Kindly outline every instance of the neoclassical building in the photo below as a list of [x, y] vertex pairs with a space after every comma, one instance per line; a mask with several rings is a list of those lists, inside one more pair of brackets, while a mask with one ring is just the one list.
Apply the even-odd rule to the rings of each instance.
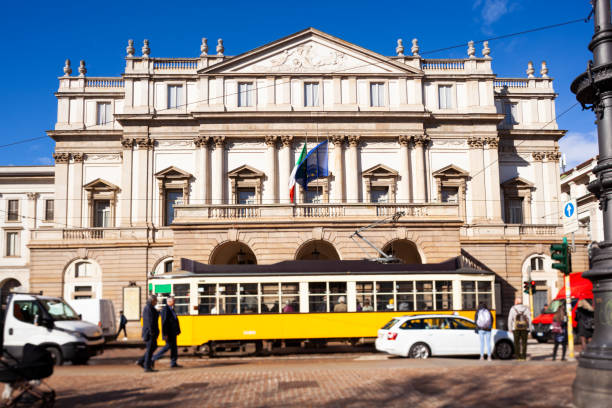
[[[525, 279], [534, 278], [548, 298], [557, 291], [557, 275], [550, 267], [548, 246], [562, 237], [559, 219], [559, 140], [564, 134], [555, 121], [555, 92], [544, 61], [537, 77], [530, 61], [524, 78], [497, 78], [492, 68], [492, 57], [487, 42], [478, 54], [471, 42], [463, 59], [427, 59], [420, 56], [416, 38], [407, 49], [399, 39], [393, 56], [384, 56], [317, 30], [309, 28], [236, 56], [227, 56], [221, 39], [210, 50], [206, 38], [201, 41], [199, 58], [156, 58], [146, 39], [139, 55], [130, 39], [122, 77], [89, 77], [83, 60], [74, 76], [68, 60], [57, 91], [58, 113], [55, 129], [47, 132], [55, 142], [55, 215], [53, 228], [35, 228], [31, 242], [31, 288], [68, 298], [92, 296], [112, 299], [120, 310], [125, 286], [138, 287], [144, 300], [148, 276], [180, 268], [180, 258], [215, 264], [248, 263], [265, 264], [294, 259], [357, 259], [376, 256], [376, 252], [364, 253], [349, 237], [356, 229], [401, 211], [405, 214], [394, 224], [387, 223], [366, 232], [369, 241], [409, 263], [436, 263], [462, 254], [496, 273], [497, 310], [507, 311]], [[289, 174], [305, 142], [309, 149], [324, 140], [329, 140], [329, 176], [311, 182], [307, 189], [298, 189], [295, 203], [289, 202]], [[573, 259], [575, 271], [586, 268], [586, 237], [579, 234]]]

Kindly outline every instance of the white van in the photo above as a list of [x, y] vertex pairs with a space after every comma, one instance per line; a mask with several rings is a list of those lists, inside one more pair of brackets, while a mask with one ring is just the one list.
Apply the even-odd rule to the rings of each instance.
[[84, 364], [90, 357], [103, 352], [104, 341], [101, 330], [95, 325], [80, 320], [78, 315], [63, 299], [29, 294], [11, 294], [8, 300], [4, 321], [3, 333], [3, 347], [16, 358], [21, 358], [24, 344], [29, 343], [45, 347], [52, 355], [57, 365], [61, 365], [65, 361], [71, 361], [76, 364]]
[[117, 329], [116, 325], [115, 312], [112, 301], [107, 299], [75, 299], [68, 302], [76, 312], [81, 315], [81, 320], [97, 325], [102, 331], [103, 335], [106, 340], [114, 340]]

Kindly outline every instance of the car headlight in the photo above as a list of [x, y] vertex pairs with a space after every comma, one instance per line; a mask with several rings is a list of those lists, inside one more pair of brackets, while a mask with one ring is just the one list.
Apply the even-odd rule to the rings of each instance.
[[86, 338], [83, 333], [82, 333], [79, 331], [67, 331], [69, 334], [74, 335], [74, 336], [79, 338], [84, 339]]

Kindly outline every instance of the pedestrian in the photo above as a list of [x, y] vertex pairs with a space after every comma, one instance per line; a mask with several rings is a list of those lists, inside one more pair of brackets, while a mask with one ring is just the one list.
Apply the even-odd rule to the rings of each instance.
[[522, 298], [518, 297], [515, 300], [515, 305], [510, 310], [508, 317], [508, 329], [513, 331], [517, 360], [526, 360], [527, 352], [527, 339], [531, 321], [529, 308], [522, 303]]
[[540, 312], [540, 314], [542, 314], [546, 313], [547, 308], [548, 310], [548, 305], [549, 304], [545, 303], [542, 308]]
[[178, 356], [177, 337], [181, 332], [178, 318], [174, 309], [175, 301], [174, 297], [167, 298], [166, 305], [162, 308], [161, 313], [162, 330], [161, 331], [162, 337], [166, 343], [163, 348], [152, 357], [153, 363], [162, 357], [161, 356], [170, 350], [170, 361], [171, 359], [170, 368], [177, 368], [182, 367], [177, 362]]
[[159, 314], [155, 307], [157, 303], [157, 296], [152, 294], [149, 297], [143, 311], [142, 317], [143, 321], [142, 334], [142, 338], [145, 343], [146, 349], [145, 353], [137, 362], [137, 364], [144, 368], [144, 372], [153, 372], [158, 371], [153, 369], [153, 365], [152, 356], [157, 347], [157, 339], [159, 335], [159, 329], [158, 322]]
[[475, 313], [475, 320], [480, 341], [480, 360], [484, 360], [484, 355], [485, 343], [487, 350], [487, 360], [491, 361], [492, 358], [491, 353], [491, 336], [492, 324], [493, 320], [492, 315], [487, 306], [484, 302], [480, 302], [477, 310]]
[[118, 332], [116, 334], [115, 339], [115, 341], [118, 337], [122, 330], [124, 333], [123, 341], [127, 341], [127, 337], [126, 326], [128, 321], [124, 314], [123, 310], [122, 310], [118, 313], [120, 313], [120, 324]]
[[561, 360], [564, 361], [566, 352], [567, 342], [567, 319], [564, 307], [559, 307], [555, 314], [553, 318], [552, 326], [551, 330], [553, 334], [554, 345], [553, 350], [553, 360], [556, 360], [557, 352], [559, 344], [563, 345], [562, 346], [562, 356]]
[[588, 299], [582, 299], [578, 302], [578, 306], [576, 310], [576, 319], [578, 331], [578, 335], [582, 346], [582, 352], [584, 352], [588, 344], [592, 338], [594, 329], [594, 310]]
[[347, 312], [346, 298], [344, 296], [340, 296], [338, 299], [338, 302], [335, 306], [334, 304], [333, 312]]
[[292, 305], [290, 300], [286, 300], [285, 303], [285, 305], [282, 310], [282, 313], [294, 313], [294, 309]]
[[370, 299], [366, 298], [364, 301], [364, 304], [362, 310], [364, 312], [371, 312], [375, 310], [371, 304]]

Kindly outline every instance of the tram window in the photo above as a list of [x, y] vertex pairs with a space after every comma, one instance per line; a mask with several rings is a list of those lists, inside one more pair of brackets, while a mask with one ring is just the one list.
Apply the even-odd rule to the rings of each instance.
[[356, 291], [357, 309], [358, 313], [360, 311], [369, 312], [374, 311], [374, 282], [356, 282]]
[[[333, 311], [336, 305], [340, 303], [346, 304], [346, 282], [329, 282], [329, 290], [330, 294], [329, 299], [330, 305], [328, 310]], [[344, 298], [343, 302], [339, 302], [341, 298]]]
[[279, 283], [262, 283], [261, 286], [261, 313], [279, 313]]
[[216, 284], [198, 284], [198, 314], [211, 314], [216, 304]]
[[281, 283], [281, 303], [282, 305], [281, 312], [288, 313], [299, 312], [299, 283]]
[[393, 282], [376, 282], [376, 311], [395, 311], [395, 304], [393, 292]]
[[485, 302], [488, 308], [492, 308], [492, 286], [490, 281], [462, 281], [462, 309], [476, 309], [479, 302]]
[[328, 311], [327, 304], [327, 282], [309, 282], [309, 311], [313, 313], [319, 313]]
[[248, 284], [240, 284], [240, 313], [245, 314], [254, 313], [258, 313], [258, 283], [250, 283]]
[[433, 293], [433, 281], [416, 281], [415, 284], [417, 294], [416, 295], [416, 310], [434, 310]]
[[396, 288], [398, 293], [409, 293], [413, 292], [413, 290], [414, 286], [412, 281], [399, 281], [397, 282], [396, 283]]
[[461, 282], [462, 292], [475, 292], [476, 290], [476, 282], [474, 281], [463, 281]]
[[435, 284], [436, 293], [435, 296], [436, 310], [452, 310], [452, 281], [436, 281]]
[[489, 281], [478, 281], [477, 283], [478, 291], [479, 293], [484, 292], [491, 292], [491, 282]]
[[413, 292], [414, 288], [414, 282], [410, 281], [396, 281], [397, 299], [397, 311], [411, 311], [415, 310], [414, 305], [415, 305]]
[[184, 315], [189, 314], [190, 284], [174, 284], [173, 288], [175, 299], [175, 303], [174, 310], [177, 315]]
[[476, 308], [476, 297], [477, 297], [475, 293], [462, 293], [462, 308], [464, 309], [468, 309], [475, 310]]
[[223, 284], [219, 286], [219, 291], [220, 295], [219, 300], [219, 306], [216, 314], [238, 314], [237, 289], [237, 284]]

